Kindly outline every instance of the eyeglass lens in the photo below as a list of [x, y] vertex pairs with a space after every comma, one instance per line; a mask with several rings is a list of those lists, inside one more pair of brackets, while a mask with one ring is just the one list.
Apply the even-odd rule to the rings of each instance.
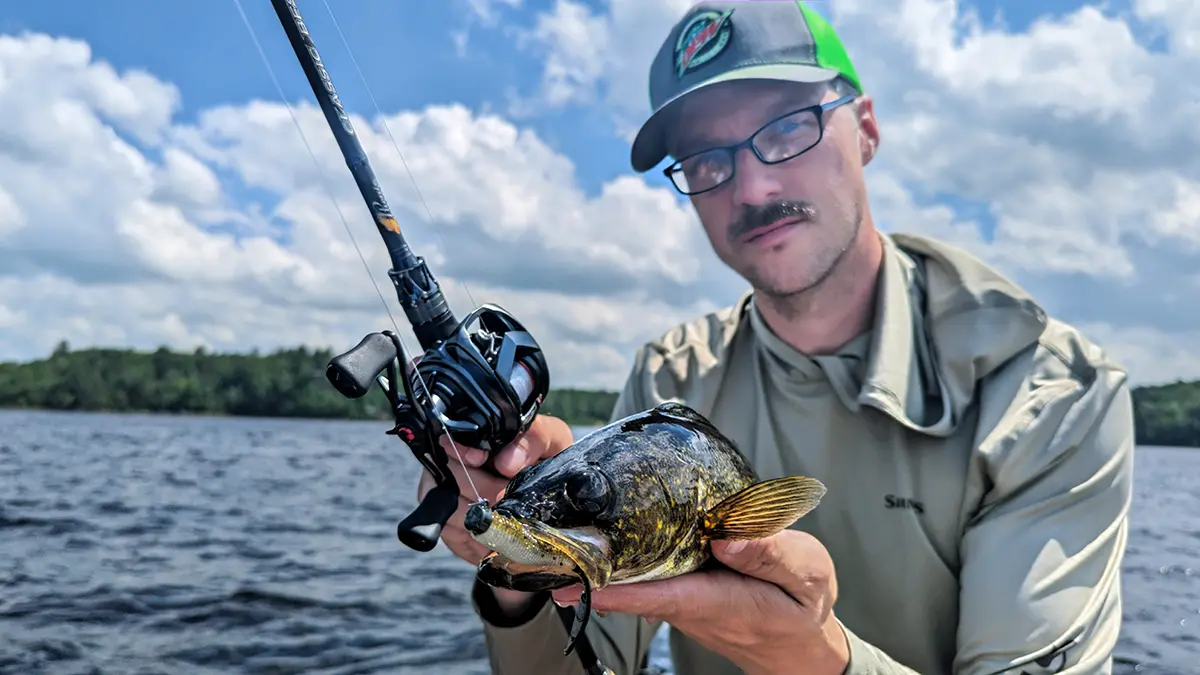
[[[761, 160], [767, 163], [775, 163], [784, 161], [802, 153], [815, 145], [820, 140], [821, 128], [817, 113], [814, 109], [805, 109], [775, 120], [755, 133], [751, 140], [752, 145]], [[735, 147], [724, 147], [707, 150], [682, 160], [679, 164], [680, 170], [671, 173], [671, 180], [682, 193], [691, 194], [710, 189], [729, 179], [733, 175]]]

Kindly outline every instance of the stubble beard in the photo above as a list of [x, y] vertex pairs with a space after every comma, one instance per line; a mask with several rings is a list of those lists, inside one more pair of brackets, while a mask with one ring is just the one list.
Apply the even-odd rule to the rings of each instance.
[[[777, 311], [791, 318], [802, 314], [804, 308], [841, 266], [857, 240], [864, 220], [864, 215], [861, 202], [855, 201], [852, 224], [848, 236], [836, 247], [824, 247], [819, 251], [814, 252], [816, 257], [809, 260], [807, 277], [790, 283], [773, 278], [769, 272], [751, 266], [744, 276], [762, 302], [770, 303]], [[818, 226], [819, 221], [815, 216], [810, 222], [800, 223], [800, 227]], [[799, 255], [810, 255], [807, 251]]]

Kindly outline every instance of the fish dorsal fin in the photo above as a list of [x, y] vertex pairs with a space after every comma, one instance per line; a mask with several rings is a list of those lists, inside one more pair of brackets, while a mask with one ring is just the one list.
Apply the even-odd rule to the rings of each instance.
[[687, 405], [676, 401], [671, 400], [661, 403], [653, 408], [651, 412], [657, 415], [673, 418], [678, 420], [708, 427], [714, 426], [709, 420], [694, 409]]
[[705, 513], [704, 534], [712, 539], [729, 540], [744, 540], [765, 538], [782, 531], [817, 506], [826, 491], [826, 487], [817, 479], [801, 476], [788, 476], [755, 483], [728, 497], [712, 507]]

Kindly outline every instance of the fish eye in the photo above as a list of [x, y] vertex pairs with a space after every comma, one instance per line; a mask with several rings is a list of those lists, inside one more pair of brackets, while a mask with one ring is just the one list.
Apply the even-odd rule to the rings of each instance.
[[580, 513], [592, 516], [599, 515], [609, 508], [612, 498], [612, 491], [610, 482], [607, 476], [594, 468], [589, 467], [581, 472], [570, 476], [567, 480], [564, 490], [566, 498]]

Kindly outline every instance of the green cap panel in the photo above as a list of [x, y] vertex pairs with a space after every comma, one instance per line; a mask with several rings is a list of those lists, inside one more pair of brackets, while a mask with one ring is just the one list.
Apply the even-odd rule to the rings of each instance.
[[862, 94], [863, 89], [855, 69], [847, 53], [841, 40], [827, 20], [814, 10], [810, 8], [801, 0], [796, 1], [809, 28], [815, 48], [817, 65], [836, 70]]

